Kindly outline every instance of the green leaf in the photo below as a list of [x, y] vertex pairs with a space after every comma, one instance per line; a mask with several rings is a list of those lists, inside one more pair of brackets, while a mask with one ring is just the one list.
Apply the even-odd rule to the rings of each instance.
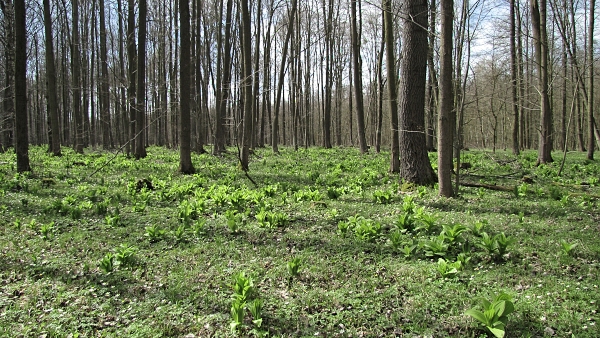
[[505, 336], [505, 332], [504, 329], [500, 329], [489, 327], [488, 328], [493, 335], [498, 338], [503, 338]]
[[480, 311], [474, 309], [470, 309], [466, 311], [465, 314], [470, 316], [479, 321], [483, 324], [486, 325], [487, 323], [487, 319], [484, 314]]

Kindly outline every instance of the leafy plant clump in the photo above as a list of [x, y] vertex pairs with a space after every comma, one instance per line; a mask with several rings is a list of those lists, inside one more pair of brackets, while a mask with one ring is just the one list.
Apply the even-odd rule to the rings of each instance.
[[485, 299], [480, 299], [480, 306], [483, 311], [473, 308], [466, 311], [465, 314], [472, 317], [478, 321], [480, 326], [481, 326], [487, 330], [497, 338], [503, 338], [506, 333], [505, 329], [508, 321], [508, 315], [514, 312], [514, 306], [509, 295], [502, 293], [494, 297], [491, 302]]

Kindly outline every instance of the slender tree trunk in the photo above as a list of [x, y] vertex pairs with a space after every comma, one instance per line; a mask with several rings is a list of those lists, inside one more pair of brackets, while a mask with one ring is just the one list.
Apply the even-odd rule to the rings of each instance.
[[391, 0], [383, 0], [383, 15], [386, 52], [386, 58], [387, 80], [389, 96], [389, 105], [391, 120], [392, 137], [391, 146], [390, 172], [395, 173], [400, 172], [399, 150], [398, 115], [397, 89], [395, 59], [394, 53], [395, 47], [394, 38]]
[[[213, 155], [217, 155], [225, 151], [225, 124], [227, 113], [227, 101], [230, 95], [231, 77], [231, 32], [232, 12], [233, 0], [227, 0], [227, 4], [225, 22], [225, 36], [223, 40], [221, 30], [219, 27], [218, 55], [217, 78], [217, 94], [218, 106], [216, 112], [216, 121], [215, 139], [213, 147]], [[222, 16], [222, 2], [221, 4], [221, 18]], [[224, 46], [222, 51], [221, 46]]]
[[139, 3], [138, 45], [137, 72], [137, 97], [136, 131], [136, 135], [138, 135], [135, 151], [135, 158], [139, 159], [147, 157], [146, 148], [146, 133], [145, 129], [146, 125], [145, 121], [146, 117], [145, 111], [146, 107], [146, 44], [147, 22], [147, 0], [140, 0]]
[[14, 146], [15, 108], [14, 102], [15, 98], [15, 90], [14, 86], [15, 76], [15, 16], [13, 2], [10, 0], [5, 1], [0, 1], [4, 18], [3, 22], [5, 43], [4, 49], [5, 57], [5, 73], [3, 105], [4, 110], [0, 115], [0, 147], [2, 151]]
[[128, 87], [127, 91], [128, 101], [127, 109], [129, 113], [129, 138], [130, 142], [127, 148], [127, 154], [135, 152], [137, 141], [135, 123], [137, 117], [136, 108], [136, 92], [137, 54], [135, 40], [135, 17], [134, 4], [135, 0], [128, 0], [127, 34], [127, 46], [128, 68]]
[[519, 138], [519, 113], [517, 91], [518, 86], [517, 77], [517, 66], [515, 36], [515, 0], [510, 0], [509, 22], [510, 28], [510, 46], [511, 68], [511, 87], [512, 105], [514, 120], [513, 118], [512, 143], [512, 151], [514, 155], [519, 155], [520, 151]]
[[588, 70], [588, 95], [587, 93], [588, 101], [587, 107], [588, 119], [588, 144], [587, 159], [592, 160], [594, 159], [595, 142], [594, 131], [594, 43], [594, 29], [595, 7], [595, 0], [590, 0], [589, 16], [588, 29], [589, 29], [588, 36], [588, 42], [587, 51], [588, 55], [587, 59], [589, 63]]
[[50, 8], [50, 0], [43, 0], [44, 12], [45, 42], [46, 77], [47, 103], [48, 114], [50, 121], [50, 130], [49, 134], [50, 150], [54, 156], [60, 156], [61, 152], [59, 126], [58, 113], [57, 80], [56, 75], [54, 53], [52, 23]]
[[356, 108], [357, 127], [358, 131], [359, 145], [361, 154], [368, 152], [368, 147], [365, 135], [364, 108], [363, 97], [362, 70], [362, 62], [360, 52], [360, 38], [357, 25], [357, 1], [361, 0], [351, 0], [351, 30], [352, 52], [353, 67], [354, 89], [356, 101], [355, 110]]
[[72, 74], [73, 86], [72, 90], [73, 96], [73, 113], [75, 117], [75, 143], [74, 148], [77, 153], [83, 153], [83, 136], [84, 128], [81, 107], [81, 60], [79, 29], [79, 0], [72, 0], [72, 14], [73, 20], [72, 31], [73, 29], [72, 38], [72, 58], [73, 76]]
[[538, 156], [537, 164], [548, 163], [553, 161], [551, 154], [552, 142], [552, 119], [548, 88], [548, 50], [546, 26], [546, 0], [531, 0], [531, 12], [533, 32], [535, 43], [535, 53], [538, 70], [540, 98], [541, 103], [540, 122], [540, 128]]
[[249, 156], [252, 139], [253, 130], [252, 126], [253, 118], [252, 108], [254, 104], [253, 101], [253, 78], [251, 44], [252, 31], [251, 22], [251, 17], [248, 5], [248, 0], [240, 0], [241, 14], [241, 55], [243, 64], [242, 71], [241, 88], [243, 92], [243, 130], [241, 156], [241, 164], [242, 170], [249, 171]]
[[111, 130], [110, 102], [108, 65], [107, 58], [106, 24], [105, 15], [105, 7], [104, 0], [99, 0], [99, 9], [100, 13], [99, 17], [100, 21], [100, 55], [101, 67], [100, 104], [101, 110], [100, 114], [102, 134], [102, 145], [105, 150], [111, 148], [110, 136]]
[[289, 45], [289, 42], [293, 33], [294, 27], [295, 17], [297, 9], [297, 0], [293, 0], [292, 7], [288, 21], [288, 30], [286, 35], [282, 53], [282, 60], [280, 65], [280, 69], [277, 88], [277, 93], [275, 105], [275, 109], [272, 128], [272, 147], [274, 153], [278, 153], [279, 123], [279, 111], [281, 103], [283, 88], [285, 72], [286, 68], [285, 65], [286, 63]]
[[438, 171], [439, 195], [451, 198], [454, 194], [452, 183], [453, 157], [454, 132], [456, 125], [456, 112], [454, 108], [453, 77], [453, 62], [452, 58], [453, 42], [453, 33], [454, 5], [453, 0], [441, 0], [441, 21], [440, 76], [439, 106], [438, 119]]
[[31, 170], [28, 151], [29, 144], [28, 139], [28, 124], [27, 101], [27, 85], [26, 72], [27, 60], [26, 19], [25, 0], [15, 0], [14, 4], [15, 44], [14, 73], [15, 77], [14, 92], [15, 132], [15, 147], [17, 159], [17, 172], [21, 173]]
[[427, 119], [426, 144], [428, 151], [435, 151], [434, 138], [435, 131], [434, 126], [435, 122], [435, 113], [439, 95], [438, 82], [434, 59], [436, 35], [436, 13], [437, 11], [436, 0], [431, 0], [429, 11], [430, 16], [429, 19], [429, 46], [427, 63], [428, 67], [427, 102]]

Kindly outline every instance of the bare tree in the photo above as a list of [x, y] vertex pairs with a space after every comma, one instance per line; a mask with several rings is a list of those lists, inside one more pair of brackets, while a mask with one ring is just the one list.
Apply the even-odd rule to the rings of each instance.
[[191, 145], [190, 108], [190, 80], [191, 76], [190, 67], [191, 58], [190, 51], [190, 19], [189, 0], [179, 0], [181, 39], [180, 54], [181, 52], [180, 71], [180, 140], [179, 144], [180, 150], [180, 160], [179, 171], [184, 174], [193, 174], [195, 170], [192, 163], [191, 156]]
[[102, 144], [104, 149], [110, 149], [113, 145], [110, 137], [111, 127], [109, 87], [109, 76], [108, 71], [106, 31], [105, 8], [104, 0], [99, 0], [99, 5], [100, 35], [100, 55], [101, 67], [100, 90], [100, 123], [102, 134]]
[[4, 29], [5, 46], [4, 50], [5, 56], [5, 68], [4, 95], [3, 100], [4, 107], [3, 112], [0, 116], [0, 150], [4, 150], [14, 145], [14, 120], [15, 116], [14, 97], [14, 85], [15, 39], [15, 23], [14, 6], [12, 0], [0, 0], [0, 4], [4, 17], [3, 23]]
[[587, 58], [589, 63], [588, 70], [588, 93], [587, 95], [588, 99], [587, 106], [588, 112], [588, 142], [587, 159], [593, 160], [594, 156], [595, 142], [594, 132], [595, 128], [594, 113], [594, 48], [593, 44], [594, 42], [595, 0], [590, 0], [588, 31]]
[[513, 116], [514, 115], [512, 137], [513, 138], [512, 147], [513, 154], [519, 155], [520, 151], [519, 138], [519, 112], [517, 91], [518, 87], [517, 76], [517, 72], [516, 41], [515, 32], [516, 30], [515, 25], [515, 0], [510, 0], [509, 17], [509, 28], [510, 32], [509, 36], [510, 42], [511, 75], [511, 92]]
[[137, 54], [135, 40], [135, 15], [134, 0], [128, 0], [127, 32], [127, 47], [128, 69], [128, 86], [127, 91], [129, 119], [129, 136], [130, 142], [127, 148], [127, 153], [129, 154], [135, 152], [137, 141], [135, 123], [137, 117], [136, 110], [136, 85], [137, 63]]
[[387, 80], [389, 96], [389, 106], [391, 118], [392, 137], [391, 146], [390, 172], [397, 174], [400, 170], [399, 152], [398, 112], [396, 72], [394, 51], [395, 49], [394, 37], [391, 0], [383, 0], [383, 16], [386, 51], [386, 60]]
[[240, 0], [241, 14], [241, 36], [242, 76], [241, 89], [243, 93], [243, 131], [241, 151], [241, 159], [240, 159], [242, 170], [249, 171], [249, 156], [252, 139], [253, 129], [252, 123], [253, 119], [252, 108], [254, 104], [253, 99], [253, 76], [251, 47], [252, 28], [248, 0]]
[[80, 45], [79, 22], [79, 0], [72, 0], [72, 16], [73, 20], [72, 29], [72, 74], [72, 79], [73, 85], [72, 89], [73, 101], [73, 112], [75, 119], [75, 139], [74, 148], [77, 153], [83, 153], [84, 146], [83, 141], [84, 126], [83, 123], [83, 114], [81, 110], [81, 56]]

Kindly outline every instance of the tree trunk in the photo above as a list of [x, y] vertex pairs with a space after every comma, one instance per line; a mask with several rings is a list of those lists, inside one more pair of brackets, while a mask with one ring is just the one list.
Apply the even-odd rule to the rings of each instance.
[[531, 0], [531, 13], [533, 33], [535, 44], [535, 53], [538, 71], [540, 99], [541, 101], [540, 124], [539, 144], [537, 164], [549, 163], [553, 161], [551, 154], [552, 142], [551, 136], [552, 130], [552, 119], [550, 103], [548, 91], [548, 50], [546, 26], [546, 0]]
[[3, 21], [5, 44], [4, 48], [5, 58], [5, 67], [4, 98], [3, 96], [4, 109], [0, 116], [0, 150], [4, 151], [9, 148], [14, 146], [14, 129], [15, 109], [14, 100], [15, 90], [14, 86], [15, 76], [15, 20], [14, 7], [12, 2], [9, 0], [5, 2], [0, 0], [4, 17]]
[[135, 17], [134, 4], [135, 0], [128, 0], [127, 34], [127, 46], [128, 68], [128, 85], [127, 92], [128, 102], [127, 109], [129, 113], [129, 139], [130, 143], [127, 147], [127, 154], [135, 152], [137, 140], [136, 134], [135, 123], [137, 117], [136, 110], [136, 84], [137, 62], [137, 54], [135, 40]]
[[14, 73], [15, 77], [14, 90], [15, 131], [15, 147], [17, 159], [17, 172], [21, 173], [31, 170], [28, 151], [29, 144], [28, 139], [28, 125], [27, 102], [27, 86], [26, 71], [27, 61], [26, 20], [25, 0], [15, 0], [14, 4], [15, 44]]
[[354, 88], [356, 101], [355, 110], [356, 108], [357, 125], [359, 141], [359, 145], [361, 154], [368, 152], [368, 147], [365, 135], [364, 108], [363, 97], [362, 70], [362, 64], [360, 52], [360, 38], [357, 25], [357, 8], [356, 4], [358, 0], [351, 0], [351, 30], [352, 52], [353, 68]]
[[[399, 132], [400, 136], [399, 147], [401, 160], [400, 165], [400, 176], [403, 180], [420, 185], [429, 185], [434, 183], [436, 179], [427, 154], [425, 135], [425, 98], [426, 72], [428, 48], [428, 35], [427, 0], [406, 0], [406, 4], [409, 18], [404, 20], [403, 29], [403, 48], [400, 93], [400, 99]], [[388, 77], [389, 85], [394, 81], [394, 77]]]
[[79, 25], [79, 0], [72, 0], [72, 12], [73, 20], [72, 31], [73, 29], [72, 38], [72, 64], [73, 72], [72, 76], [73, 86], [72, 90], [73, 100], [73, 113], [75, 117], [75, 141], [74, 148], [77, 153], [83, 153], [83, 134], [84, 130], [83, 119], [81, 108], [81, 55], [80, 48]]
[[592, 160], [594, 159], [595, 142], [594, 131], [594, 44], [593, 46], [594, 36], [595, 0], [590, 0], [589, 17], [588, 27], [589, 31], [588, 34], [587, 59], [589, 63], [588, 70], [588, 95], [587, 93], [588, 101], [587, 107], [588, 119], [588, 142], [587, 159]]
[[181, 44], [180, 49], [181, 53], [180, 70], [180, 140], [179, 144], [180, 150], [180, 160], [179, 171], [184, 174], [193, 174], [195, 170], [192, 163], [191, 156], [190, 137], [191, 139], [190, 116], [190, 63], [191, 59], [190, 52], [190, 19], [189, 0], [179, 0], [181, 38]]
[[517, 68], [515, 34], [515, 0], [510, 0], [509, 22], [510, 28], [510, 33], [509, 37], [510, 41], [511, 74], [511, 87], [512, 105], [514, 120], [513, 118], [512, 143], [512, 151], [514, 155], [519, 155], [520, 151], [519, 138], [519, 113], [517, 91], [518, 86], [517, 79]]
[[55, 156], [61, 156], [60, 138], [58, 115], [58, 101], [56, 85], [57, 85], [54, 54], [52, 23], [50, 8], [50, 0], [43, 0], [44, 12], [45, 43], [46, 77], [47, 103], [48, 114], [50, 121], [49, 143], [50, 151]]
[[147, 0], [140, 0], [139, 3], [138, 47], [137, 70], [137, 97], [136, 131], [137, 139], [134, 157], [137, 159], [145, 158], [147, 156], [146, 149], [146, 138], [145, 123], [146, 115], [145, 111], [146, 105], [146, 85], [145, 81], [146, 69], [146, 44], [147, 22]]
[[252, 111], [253, 103], [253, 77], [252, 62], [251, 45], [252, 31], [250, 13], [248, 6], [248, 0], [240, 0], [241, 12], [241, 43], [242, 71], [241, 88], [243, 92], [243, 130], [241, 156], [241, 168], [245, 171], [249, 171], [249, 156], [252, 139], [253, 127], [252, 129], [253, 115]]
[[385, 41], [386, 48], [387, 80], [389, 96], [389, 105], [391, 120], [392, 137], [391, 146], [390, 172], [395, 173], [400, 172], [399, 149], [398, 116], [398, 112], [396, 70], [395, 64], [396, 60], [394, 55], [395, 43], [393, 29], [393, 24], [391, 0], [383, 0], [383, 14]]
[[[225, 124], [227, 113], [227, 101], [230, 95], [231, 77], [231, 32], [232, 12], [233, 0], [227, 0], [227, 4], [225, 22], [225, 36], [223, 40], [222, 35], [221, 23], [219, 25], [218, 55], [217, 76], [217, 94], [218, 106], [216, 110], [216, 118], [215, 139], [213, 147], [213, 155], [217, 155], [225, 151]], [[222, 17], [222, 2], [221, 4], [220, 17]]]
[[453, 62], [452, 58], [453, 42], [453, 20], [454, 16], [453, 9], [453, 0], [441, 0], [441, 16], [440, 77], [439, 103], [438, 122], [438, 169], [439, 195], [446, 197], [452, 197], [454, 193], [452, 185], [453, 155], [454, 133], [456, 125], [456, 111], [454, 110], [453, 75]]
[[102, 145], [104, 149], [108, 149], [112, 147], [110, 136], [111, 134], [111, 125], [109, 87], [109, 80], [107, 56], [106, 26], [105, 17], [105, 11], [104, 0], [99, 0], [99, 9], [100, 13], [99, 17], [100, 21], [100, 55], [101, 67], [100, 90], [101, 88], [100, 97], [100, 113], [102, 136]]

